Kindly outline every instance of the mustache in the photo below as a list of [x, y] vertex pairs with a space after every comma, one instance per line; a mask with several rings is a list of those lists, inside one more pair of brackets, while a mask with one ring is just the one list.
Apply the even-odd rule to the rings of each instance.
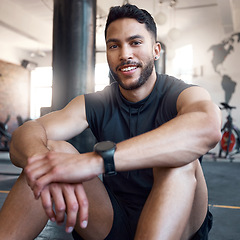
[[138, 67], [142, 67], [142, 64], [141, 63], [129, 60], [127, 61], [125, 61], [121, 62], [118, 66], [117, 64], [116, 71], [118, 71], [118, 69], [126, 65], [136, 65]]

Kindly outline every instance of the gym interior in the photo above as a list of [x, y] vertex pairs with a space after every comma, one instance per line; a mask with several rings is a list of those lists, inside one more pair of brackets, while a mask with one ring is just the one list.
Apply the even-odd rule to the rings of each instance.
[[[213, 215], [214, 223], [209, 235], [209, 240], [240, 240], [240, 193], [238, 185], [240, 178], [240, 77], [240, 70], [239, 66], [240, 56], [240, 2], [236, 0], [134, 0], [127, 1], [119, 0], [112, 1], [102, 0], [37, 0], [33, 1], [25, 0], [0, 0], [0, 7], [0, 141], [0, 210], [13, 185], [22, 170], [12, 164], [9, 155], [9, 141], [14, 130], [26, 121], [37, 118], [48, 113], [62, 108], [73, 98], [81, 94], [98, 91], [111, 83], [106, 57], [106, 52], [104, 34], [104, 27], [108, 11], [112, 5], [121, 5], [128, 2], [149, 11], [157, 22], [158, 40], [162, 45], [161, 55], [155, 66], [158, 72], [174, 76], [192, 84], [204, 87], [210, 94], [213, 100], [222, 110], [222, 130], [223, 137], [216, 147], [203, 156], [202, 165], [208, 188], [209, 202], [209, 208]], [[49, 221], [46, 227], [36, 239], [63, 240], [73, 239], [71, 235], [65, 233], [64, 226], [59, 226]], [[87, 131], [71, 141], [82, 152], [91, 151], [94, 143], [94, 137]], [[231, 126], [231, 137], [229, 138], [229, 122]]]

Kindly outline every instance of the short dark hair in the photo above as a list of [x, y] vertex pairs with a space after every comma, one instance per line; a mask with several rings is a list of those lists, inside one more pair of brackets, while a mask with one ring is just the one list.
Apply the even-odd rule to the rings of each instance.
[[157, 30], [155, 22], [153, 18], [147, 11], [143, 9], [139, 9], [137, 6], [129, 4], [124, 4], [126, 5], [111, 7], [109, 13], [106, 23], [105, 30], [105, 40], [106, 38], [108, 26], [114, 21], [123, 18], [131, 18], [135, 19], [140, 23], [145, 24], [146, 28], [154, 37], [155, 41], [156, 41], [157, 37]]

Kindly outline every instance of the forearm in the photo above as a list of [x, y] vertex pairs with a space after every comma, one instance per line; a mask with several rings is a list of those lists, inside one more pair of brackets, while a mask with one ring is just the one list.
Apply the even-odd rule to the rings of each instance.
[[[147, 133], [117, 144], [117, 150], [114, 157], [117, 171], [121, 171], [134, 169], [158, 167], [177, 167], [182, 166], [191, 162], [207, 152], [216, 145], [220, 137], [220, 124], [221, 122], [219, 114], [209, 114], [205, 112], [189, 112], [189, 113], [181, 115], [175, 118], [156, 129]], [[216, 109], [210, 109], [210, 111], [219, 111]]]
[[10, 149], [10, 157], [13, 164], [19, 167], [23, 168], [26, 166], [28, 157], [30, 157], [36, 154], [37, 153], [45, 153], [49, 151], [46, 146], [47, 146], [47, 139], [45, 131], [42, 125], [40, 124], [36, 121], [28, 121], [14, 131], [11, 142]]

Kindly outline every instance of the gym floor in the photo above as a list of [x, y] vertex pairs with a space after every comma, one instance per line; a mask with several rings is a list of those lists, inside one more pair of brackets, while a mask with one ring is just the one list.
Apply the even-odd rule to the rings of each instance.
[[[240, 190], [239, 186], [240, 178], [240, 154], [235, 156], [234, 160], [230, 161], [225, 159], [213, 159], [211, 155], [204, 156], [202, 164], [208, 187], [209, 195], [209, 207], [214, 217], [214, 224], [209, 236], [209, 240], [240, 240]], [[20, 170], [11, 164], [8, 153], [4, 152], [0, 152], [0, 209], [9, 191], [18, 177]], [[73, 239], [70, 234], [65, 233], [64, 226], [59, 226], [49, 221], [47, 225], [40, 235], [35, 240], [71, 240]]]

